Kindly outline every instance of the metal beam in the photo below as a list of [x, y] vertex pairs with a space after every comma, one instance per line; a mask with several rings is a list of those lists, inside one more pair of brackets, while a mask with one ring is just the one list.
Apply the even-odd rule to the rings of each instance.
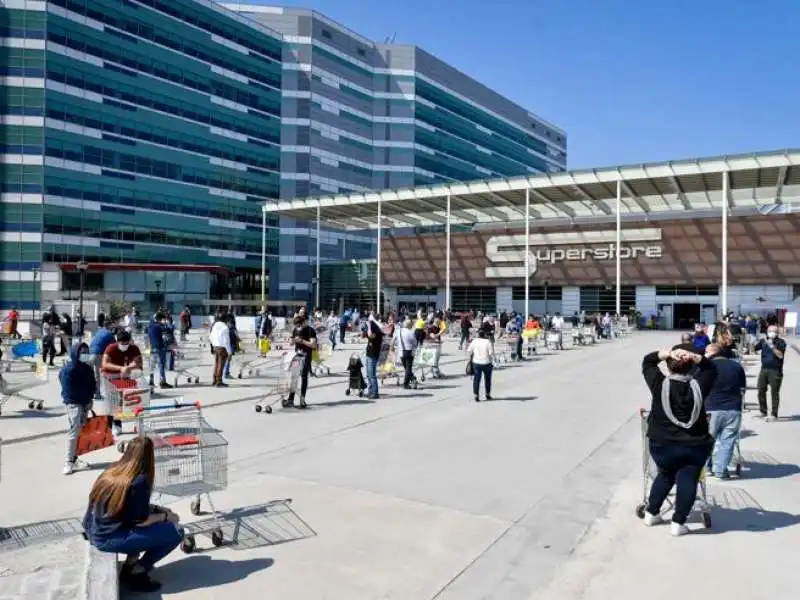
[[782, 203], [782, 199], [783, 189], [786, 184], [788, 180], [788, 167], [784, 165], [780, 167], [778, 171], [775, 195], [775, 203], [778, 204]]
[[691, 209], [692, 207], [687, 198], [682, 188], [675, 172], [670, 164], [669, 169], [671, 171], [671, 175], [667, 178], [672, 185], [676, 193], [679, 200], [685, 209]]
[[571, 219], [575, 218], [576, 214], [572, 208], [562, 203], [552, 201], [537, 190], [532, 188], [530, 193], [554, 211], [559, 212], [559, 211], [567, 215]]
[[489, 215], [498, 221], [502, 221], [506, 222], [510, 220], [505, 213], [494, 208], [488, 207], [482, 207], [474, 201], [462, 196], [455, 197], [452, 197], [451, 201], [454, 200], [458, 203], [466, 204], [472, 210]]
[[[505, 206], [513, 209], [521, 218], [525, 218], [524, 212], [520, 211], [518, 206], [508, 199], [496, 193], [492, 192], [487, 192], [487, 195]], [[541, 218], [541, 214], [534, 210], [530, 210], [530, 214], [537, 218]]]
[[[574, 176], [568, 172], [568, 176], [571, 183], [570, 187], [581, 199], [597, 208], [606, 215], [611, 215], [612, 211], [603, 203], [586, 192], [581, 186], [576, 183]], [[597, 177], [596, 172], [594, 177]]]
[[649, 214], [650, 210], [646, 203], [641, 199], [623, 179], [619, 179], [620, 183], [622, 189], [629, 198], [634, 201], [645, 214]]

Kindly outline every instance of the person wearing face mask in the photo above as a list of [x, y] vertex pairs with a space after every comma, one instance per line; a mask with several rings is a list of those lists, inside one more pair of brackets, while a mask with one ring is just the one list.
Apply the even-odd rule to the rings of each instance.
[[[134, 370], [143, 371], [141, 350], [131, 341], [131, 334], [126, 329], [117, 334], [116, 342], [109, 345], [104, 352], [101, 364], [101, 373], [113, 377], [129, 378]], [[116, 419], [113, 423], [113, 432], [115, 438], [121, 434], [121, 422]]]
[[[777, 420], [780, 400], [780, 392], [783, 376], [783, 366], [786, 347], [786, 342], [778, 336], [777, 325], [769, 325], [767, 332], [767, 338], [760, 340], [755, 346], [755, 351], [760, 352], [761, 358], [761, 368], [757, 382], [757, 392], [761, 416], [770, 420]], [[771, 393], [771, 411], [769, 416], [766, 396], [768, 387]]]
[[92, 407], [97, 387], [93, 365], [93, 358], [87, 344], [80, 342], [72, 347], [70, 354], [70, 360], [62, 369], [59, 374], [62, 400], [65, 406], [68, 423], [68, 429], [65, 462], [63, 473], [70, 476], [74, 471], [77, 458], [76, 453], [77, 442], [80, 432], [87, 420], [87, 416]]

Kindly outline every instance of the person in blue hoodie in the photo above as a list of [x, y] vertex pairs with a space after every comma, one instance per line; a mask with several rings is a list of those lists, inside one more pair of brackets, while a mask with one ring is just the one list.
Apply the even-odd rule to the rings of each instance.
[[[161, 313], [157, 313], [149, 323], [148, 328], [148, 334], [150, 343], [151, 355], [151, 360], [156, 359], [158, 363], [160, 382], [160, 389], [168, 389], [174, 387], [166, 381], [167, 350], [167, 346], [164, 339], [164, 328], [161, 322], [164, 318]], [[150, 386], [154, 385], [152, 368], [151, 366], [150, 381]]]
[[98, 328], [90, 343], [89, 348], [90, 353], [93, 359], [94, 370], [97, 387], [95, 395], [95, 400], [100, 400], [101, 396], [101, 390], [100, 379], [101, 375], [100, 370], [103, 355], [107, 347], [116, 342], [113, 330], [106, 327], [106, 318], [104, 313], [100, 313], [97, 318]]
[[87, 420], [88, 413], [91, 411], [97, 387], [93, 365], [93, 359], [87, 344], [81, 342], [71, 347], [70, 360], [62, 369], [59, 374], [62, 400], [65, 405], [69, 427], [67, 439], [66, 459], [63, 473], [70, 476], [74, 471], [77, 458], [76, 451], [79, 433]]

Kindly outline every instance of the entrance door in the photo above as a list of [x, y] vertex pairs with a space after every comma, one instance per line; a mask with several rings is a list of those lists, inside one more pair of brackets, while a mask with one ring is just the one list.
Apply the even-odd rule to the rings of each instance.
[[673, 305], [674, 317], [674, 328], [682, 330], [686, 330], [693, 329], [694, 325], [700, 321], [701, 315], [701, 308], [700, 304], [688, 303], [676, 303]]
[[669, 304], [658, 305], [658, 311], [661, 318], [658, 324], [658, 328], [663, 329], [671, 329], [674, 327], [673, 320], [673, 306]]

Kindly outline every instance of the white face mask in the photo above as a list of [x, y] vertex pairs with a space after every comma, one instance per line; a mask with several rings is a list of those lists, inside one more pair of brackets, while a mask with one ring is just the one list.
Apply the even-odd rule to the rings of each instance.
[[87, 353], [83, 353], [79, 355], [79, 360], [84, 363], [89, 364], [93, 364], [93, 358], [91, 354]]
[[128, 350], [129, 346], [129, 344], [118, 344], [118, 347], [120, 351], [124, 353], [125, 352]]
[[767, 335], [769, 339], [775, 339], [777, 336], [777, 332], [773, 331], [769, 331]]

